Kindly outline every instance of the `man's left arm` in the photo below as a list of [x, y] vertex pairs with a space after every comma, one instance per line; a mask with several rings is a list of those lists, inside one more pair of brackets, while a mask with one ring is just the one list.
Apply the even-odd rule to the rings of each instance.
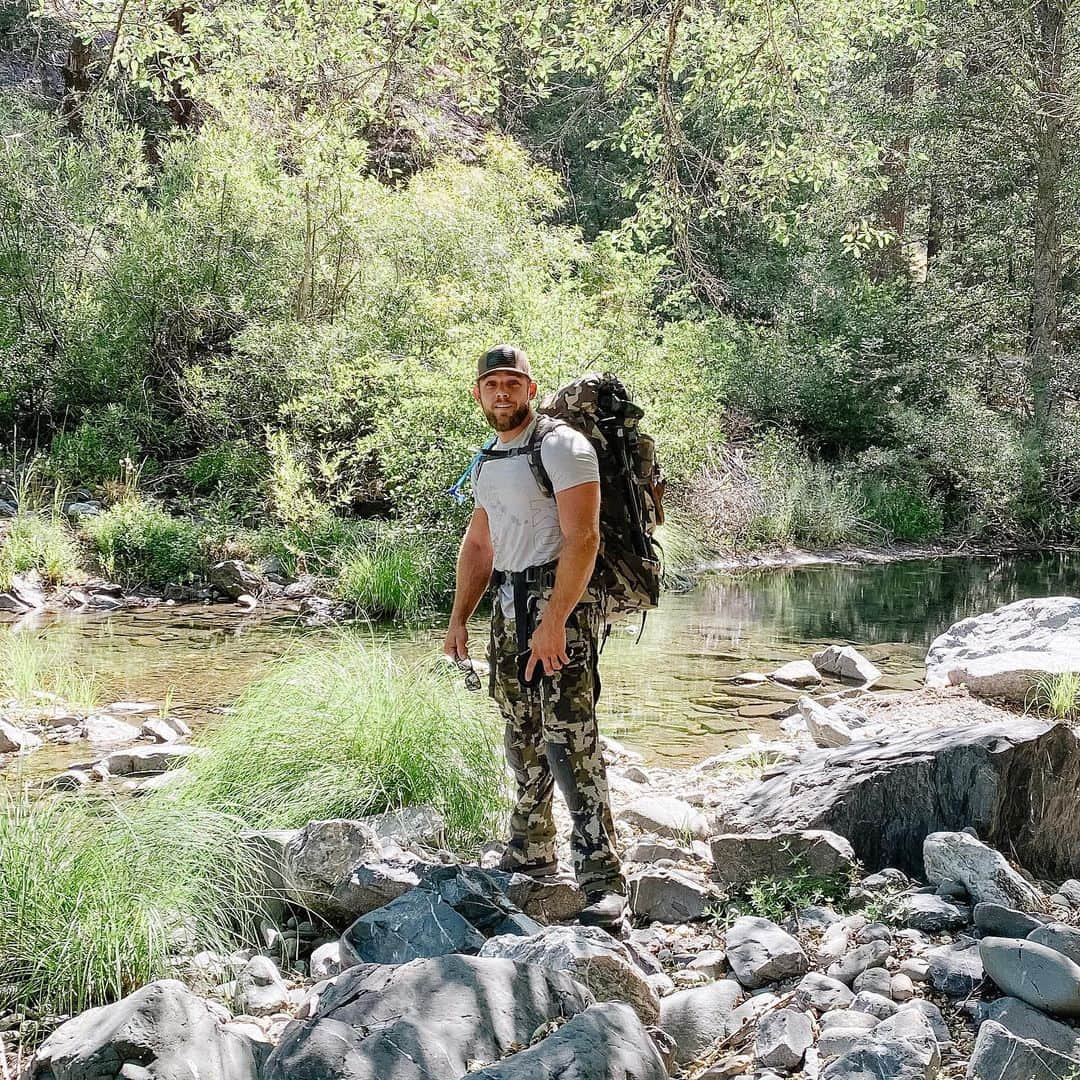
[[551, 674], [571, 662], [567, 653], [565, 625], [570, 614], [581, 599], [592, 575], [600, 542], [600, 485], [598, 481], [588, 481], [555, 493], [563, 542], [559, 557], [553, 590], [542, 617], [531, 638], [531, 655], [525, 671], [526, 679], [531, 678], [536, 663], [541, 663], [546, 674]]

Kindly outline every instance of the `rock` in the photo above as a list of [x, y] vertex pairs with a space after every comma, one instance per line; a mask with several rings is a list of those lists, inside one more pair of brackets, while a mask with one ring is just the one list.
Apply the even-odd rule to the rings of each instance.
[[836, 962], [843, 958], [850, 946], [852, 935], [849, 927], [842, 923], [835, 923], [827, 927], [817, 950], [817, 957], [819, 964], [827, 966], [831, 962]]
[[1025, 937], [1044, 924], [1040, 916], [1029, 914], [989, 901], [976, 903], [973, 914], [975, 926], [985, 934], [1004, 937]]
[[805, 1009], [812, 1007], [820, 1013], [826, 1013], [832, 1010], [849, 1008], [854, 998], [852, 991], [844, 983], [817, 972], [809, 972], [802, 978], [795, 991], [795, 1003], [798, 1008]]
[[160, 743], [170, 743], [182, 738], [190, 737], [191, 729], [184, 721], [177, 717], [170, 716], [154, 717], [141, 725], [140, 734], [151, 738]]
[[882, 941], [873, 941], [855, 948], [827, 969], [828, 976], [849, 985], [860, 975], [870, 967], [883, 967], [886, 961], [892, 954], [892, 948], [889, 943]]
[[1074, 879], [1070, 879], [1063, 882], [1057, 892], [1065, 897], [1074, 908], [1080, 907], [1080, 881]]
[[987, 1010], [988, 1018], [1000, 1024], [1016, 1037], [1035, 1042], [1072, 1058], [1080, 1060], [1080, 1033], [1076, 1029], [1052, 1019], [1019, 999], [1011, 997], [1004, 997], [990, 1004]]
[[891, 1080], [929, 1080], [937, 1075], [940, 1058], [927, 1062], [922, 1048], [904, 1039], [878, 1039], [872, 1036], [860, 1046], [849, 1051], [826, 1066], [821, 1075], [821, 1080], [868, 1080], [872, 1078], [887, 1078]]
[[780, 980], [804, 975], [810, 966], [807, 955], [797, 940], [770, 920], [746, 915], [736, 920], [726, 934], [726, 948], [729, 962], [739, 982], [748, 989], [756, 989]]
[[914, 982], [906, 973], [899, 972], [890, 978], [889, 993], [892, 999], [899, 1003], [904, 1003], [914, 998]]
[[0, 753], [27, 753], [39, 748], [43, 745], [43, 740], [38, 736], [0, 719]]
[[191, 992], [178, 980], [153, 981], [115, 1004], [89, 1009], [58, 1027], [37, 1050], [25, 1074], [26, 1080], [97, 1080], [104, 1077], [133, 1076], [125, 1062], [143, 1070], [138, 1075], [159, 1080], [256, 1080], [267, 1049], [244, 1035], [225, 1028], [220, 1010]]
[[878, 1018], [869, 1013], [847, 1009], [841, 1009], [828, 1012], [822, 1016], [821, 1021], [822, 1030], [857, 1030], [864, 1033], [877, 1027], [880, 1022]]
[[707, 884], [688, 873], [675, 868], [650, 867], [629, 876], [628, 881], [630, 907], [634, 914], [652, 921], [677, 924], [695, 920], [703, 915], [711, 890]]
[[585, 895], [575, 881], [561, 878], [536, 879], [520, 873], [508, 874], [493, 870], [487, 872], [499, 885], [510, 901], [526, 914], [544, 924], [568, 921], [576, 917], [585, 905]]
[[617, 815], [617, 820], [628, 824], [640, 830], [662, 837], [706, 839], [709, 833], [708, 822], [702, 813], [689, 803], [671, 796], [650, 796], [635, 800], [624, 807]]
[[956, 931], [966, 926], [971, 920], [971, 909], [965, 905], [956, 905], [934, 894], [915, 893], [898, 898], [895, 908], [895, 917], [903, 926], [913, 928], [928, 933], [936, 933]]
[[929, 964], [923, 957], [908, 957], [901, 962], [898, 973], [905, 975], [915, 982], [929, 982]]
[[9, 586], [9, 593], [22, 605], [25, 610], [36, 611], [43, 609], [46, 603], [46, 597], [36, 570], [12, 575]]
[[795, 1070], [801, 1066], [806, 1052], [813, 1044], [813, 1034], [810, 1019], [803, 1013], [791, 1008], [785, 1008], [766, 1014], [759, 1023], [754, 1042], [754, 1055], [758, 1063], [764, 1067], [786, 1070]]
[[918, 1011], [928, 1022], [940, 1049], [943, 1053], [949, 1049], [952, 1044], [950, 1032], [939, 1008], [931, 1002], [917, 997], [902, 1007], [901, 1012]]
[[932, 642], [926, 657], [928, 687], [965, 684], [972, 695], [1006, 700], [1019, 705], [1025, 705], [1032, 689], [1042, 677], [1080, 671], [1080, 599], [1069, 597], [1051, 597], [1021, 600], [1001, 607], [992, 612], [958, 622]]
[[894, 866], [923, 878], [923, 842], [928, 833], [973, 825], [986, 843], [1008, 849], [1033, 874], [1058, 880], [1075, 873], [1080, 857], [1071, 837], [1080, 835], [1080, 745], [1075, 735], [1064, 725], [1016, 717], [1004, 723], [984, 723], [925, 731], [897, 737], [882, 745], [865, 741], [838, 750], [806, 750], [797, 763], [740, 792], [739, 802], [721, 814], [719, 832], [755, 832], [773, 830], [829, 829], [849, 839], [857, 856], [871, 869]]
[[1080, 966], [1055, 950], [1031, 940], [987, 937], [979, 941], [979, 954], [986, 973], [1005, 994], [1022, 1000], [1044, 1012], [1069, 1017], [1080, 1017]]
[[889, 998], [874, 992], [864, 990], [857, 993], [851, 1005], [852, 1010], [858, 1012], [864, 1012], [881, 1020], [889, 1019], [897, 1012], [898, 1006]]
[[652, 864], [665, 859], [675, 862], [693, 863], [698, 861], [698, 857], [690, 847], [683, 847], [673, 840], [654, 837], [645, 837], [633, 843], [625, 850], [624, 862]]
[[1080, 1069], [1080, 1059], [1065, 1056], [1037, 1042], [1020, 1038], [995, 1021], [986, 1019], [980, 1026], [966, 1074], [967, 1080], [1072, 1080]]
[[868, 992], [876, 995], [889, 996], [892, 976], [885, 967], [873, 967], [867, 969], [857, 976], [852, 985], [856, 993]]
[[854, 851], [844, 838], [826, 830], [804, 830], [789, 832], [763, 832], [717, 835], [709, 842], [717, 876], [722, 882], [732, 885], [742, 885], [757, 878], [779, 876], [790, 871], [793, 860], [798, 860], [813, 876], [826, 877], [850, 872], [854, 865]]
[[707, 949], [699, 954], [686, 965], [686, 970], [703, 972], [714, 979], [721, 978], [727, 969], [727, 960], [725, 950], [717, 949]]
[[668, 1080], [668, 1073], [657, 1047], [635, 1013], [625, 1005], [613, 1002], [589, 1007], [535, 1045], [476, 1072], [469, 1072], [467, 1080], [535, 1080], [539, 1077], [557, 1077], [561, 1080]]
[[938, 990], [952, 997], [964, 997], [971, 993], [983, 979], [984, 973], [979, 950], [979, 943], [970, 939], [962, 940], [930, 950], [926, 955], [930, 983]]
[[838, 646], [834, 645], [813, 654], [812, 661], [816, 669], [823, 674], [831, 675], [854, 682], [871, 683], [881, 679], [882, 673], [876, 666], [852, 646]]
[[748, 671], [731, 676], [729, 681], [735, 684], [748, 685], [759, 685], [768, 682], [768, 676], [764, 673], [753, 671]]
[[708, 985], [678, 991], [660, 1000], [660, 1027], [674, 1039], [676, 1044], [676, 1059], [680, 1064], [692, 1061], [716, 1039], [725, 1038], [739, 1029], [742, 1022], [736, 1011], [745, 996], [742, 986], [733, 979], [723, 979]]
[[830, 711], [808, 696], [800, 699], [797, 705], [798, 712], [805, 722], [807, 731], [815, 745], [820, 748], [833, 748], [846, 746], [852, 743], [855, 738], [849, 726]]
[[235, 601], [246, 594], [256, 598], [267, 590], [267, 582], [263, 577], [246, 566], [242, 561], [233, 559], [217, 563], [209, 570], [209, 579], [212, 588], [221, 594]]
[[275, 964], [270, 958], [260, 955], [252, 958], [238, 974], [236, 982], [236, 1002], [238, 1011], [251, 1016], [270, 1016], [288, 1007], [290, 1001], [288, 989]]
[[371, 828], [380, 842], [392, 841], [404, 847], [417, 843], [437, 847], [444, 843], [446, 824], [443, 815], [431, 805], [422, 804], [406, 807], [361, 819], [363, 824]]
[[918, 1009], [900, 1009], [889, 1018], [883, 1020], [874, 1030], [873, 1036], [875, 1040], [901, 1040], [916, 1047], [926, 1065], [936, 1069], [940, 1063], [941, 1051], [933, 1026], [927, 1016]]
[[597, 1001], [621, 1001], [631, 1006], [646, 1025], [657, 1023], [660, 1013], [660, 999], [637, 967], [628, 948], [599, 927], [553, 926], [531, 936], [506, 935], [489, 938], [480, 949], [480, 957], [499, 957], [568, 973], [589, 990]]
[[106, 714], [97, 714], [86, 717], [81, 726], [81, 734], [89, 743], [100, 745], [129, 743], [138, 739], [141, 733], [140, 729], [124, 721]]
[[[1074, 963], [1080, 965], [1080, 928], [1064, 923], [1054, 922], [1038, 927], [1026, 935], [1028, 940], [1060, 952]], [[1005, 937], [1010, 936], [1018, 937], [1025, 936], [1020, 934], [1012, 935], [1001, 934]]]
[[822, 1032], [817, 1044], [817, 1048], [822, 1058], [827, 1059], [841, 1057], [856, 1050], [868, 1042], [867, 1031], [860, 1028], [846, 1027], [831, 1027], [826, 1031]]
[[310, 970], [313, 978], [320, 979], [332, 977], [344, 970], [345, 966], [342, 962], [340, 941], [325, 942], [312, 952], [310, 962]]
[[807, 660], [791, 661], [770, 673], [770, 678], [778, 682], [799, 687], [817, 684], [821, 681], [821, 677], [814, 665]]
[[104, 509], [102, 504], [95, 500], [72, 500], [63, 504], [62, 509], [63, 513], [76, 522], [101, 515]]
[[395, 966], [362, 966], [350, 968], [325, 985], [314, 1017], [290, 1024], [264, 1066], [260, 1080], [390, 1080], [429, 1080], [433, 1077], [462, 1077], [477, 1062], [494, 1062], [518, 1046], [527, 1045], [534, 1032], [549, 1021], [573, 1017], [592, 1004], [591, 995], [567, 974], [503, 959], [448, 955]]
[[142, 776], [160, 773], [184, 763], [190, 758], [206, 756], [207, 752], [206, 748], [177, 744], [167, 745], [135, 746], [113, 752], [103, 759], [102, 764], [111, 776]]
[[963, 832], [935, 832], [925, 838], [923, 852], [927, 878], [932, 884], [947, 879], [961, 881], [975, 903], [988, 901], [1025, 911], [1034, 909], [1042, 904], [1042, 894], [1010, 866], [1001, 854], [979, 840]]

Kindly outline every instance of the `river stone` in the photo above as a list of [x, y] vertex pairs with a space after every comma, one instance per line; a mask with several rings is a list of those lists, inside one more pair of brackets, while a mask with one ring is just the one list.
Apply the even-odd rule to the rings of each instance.
[[39, 577], [36, 571], [32, 570], [25, 573], [12, 574], [9, 585], [9, 592], [25, 609], [37, 611], [45, 607], [46, 597]]
[[866, 992], [883, 996], [889, 996], [892, 976], [886, 967], [873, 967], [865, 970], [854, 979], [852, 987], [856, 994]]
[[860, 1028], [848, 1027], [831, 1027], [821, 1033], [816, 1046], [821, 1057], [826, 1060], [841, 1057], [865, 1045], [868, 1039], [867, 1031]]
[[118, 718], [103, 714], [95, 714], [88, 717], [82, 722], [80, 732], [83, 738], [92, 744], [102, 745], [128, 743], [137, 740], [141, 733], [140, 729]]
[[966, 1073], [967, 1080], [1073, 1080], [1080, 1072], [1080, 1058], [1068, 1057], [1036, 1041], [1020, 1038], [993, 1020], [985, 1020], [980, 1027]]
[[911, 1000], [914, 996], [914, 982], [908, 974], [902, 972], [898, 972], [891, 976], [889, 986], [889, 996], [898, 1003], [904, 1003]]
[[925, 955], [928, 965], [929, 981], [936, 989], [952, 997], [965, 997], [977, 987], [984, 977], [984, 970], [980, 956], [979, 943], [970, 939], [961, 939], [956, 942], [930, 950]]
[[1016, 717], [1002, 723], [984, 723], [923, 731], [890, 739], [883, 745], [864, 741], [839, 750], [806, 750], [797, 764], [781, 768], [773, 777], [748, 787], [723, 815], [716, 832], [756, 832], [766, 829], [829, 829], [847, 838], [861, 861], [872, 870], [892, 865], [923, 879], [923, 842], [928, 833], [973, 825], [984, 842], [1008, 849], [1032, 874], [1057, 880], [1074, 875], [1080, 863], [1080, 852], [1072, 838], [1080, 834], [1080, 743], [1066, 725]]
[[190, 735], [191, 731], [187, 724], [177, 717], [164, 716], [152, 718], [143, 722], [138, 734], [151, 738], [158, 743], [170, 743]]
[[823, 1031], [829, 1031], [837, 1029], [852, 1030], [858, 1030], [864, 1033], [877, 1027], [880, 1022], [878, 1018], [869, 1013], [853, 1010], [849, 1008], [842, 1008], [825, 1013], [820, 1020], [820, 1026]]
[[[1063, 954], [1074, 963], [1080, 965], [1080, 929], [1068, 924], [1055, 922], [1038, 927], [1026, 935], [1028, 940], [1055, 950]], [[1024, 935], [1003, 935], [999, 936], [1012, 936], [1019, 937]]]
[[1080, 671], [1080, 599], [1069, 597], [1048, 597], [1022, 600], [1000, 607], [994, 611], [958, 622], [932, 642], [926, 657], [927, 685], [932, 687], [965, 684], [972, 695], [1006, 700], [1019, 705], [1026, 705], [1033, 687], [1045, 676]]
[[692, 1061], [716, 1039], [725, 1038], [739, 1029], [741, 1022], [736, 1010], [745, 996], [741, 985], [733, 979], [723, 979], [704, 986], [677, 991], [660, 1000], [660, 1027], [674, 1039], [676, 1044], [676, 1059], [680, 1064]]
[[961, 882], [974, 902], [990, 901], [1025, 911], [1036, 909], [1044, 902], [1039, 890], [1012, 868], [1000, 853], [966, 832], [937, 832], [926, 836], [923, 847], [923, 855], [927, 878], [933, 885], [949, 879]]
[[238, 1012], [252, 1016], [269, 1016], [287, 1008], [290, 1000], [288, 989], [275, 963], [269, 957], [258, 955], [250, 959], [238, 975], [236, 982], [236, 1003]]
[[43, 741], [39, 736], [0, 719], [0, 753], [26, 753], [43, 746]]
[[713, 837], [710, 844], [716, 874], [720, 881], [730, 885], [741, 885], [758, 878], [778, 876], [790, 872], [792, 860], [798, 859], [813, 876], [827, 877], [850, 872], [854, 866], [854, 852], [846, 839], [826, 830], [803, 830], [788, 832], [760, 832], [737, 834], [723, 834]]
[[900, 1010], [890, 1017], [883, 1020], [874, 1030], [873, 1037], [877, 1040], [900, 1040], [908, 1043], [917, 1048], [925, 1064], [936, 1069], [941, 1061], [941, 1049], [933, 1027], [926, 1015], [915, 1009], [908, 1008]]
[[705, 816], [695, 807], [689, 803], [672, 796], [661, 795], [640, 798], [626, 805], [617, 815], [617, 820], [628, 824], [639, 830], [663, 837], [686, 838], [705, 840], [709, 834], [709, 827]]
[[914, 893], [898, 898], [895, 902], [894, 918], [904, 926], [928, 933], [935, 933], [955, 931], [964, 928], [971, 920], [971, 909], [965, 905], [954, 904], [934, 894]]
[[1080, 967], [1056, 950], [1029, 940], [988, 937], [980, 941], [979, 950], [985, 972], [1005, 994], [1018, 998], [1045, 1012], [1068, 1017], [1080, 1017]]
[[635, 915], [649, 920], [672, 924], [680, 924], [701, 918], [712, 890], [705, 882], [686, 872], [675, 868], [649, 867], [630, 876], [627, 881], [631, 909]]
[[795, 1005], [802, 1009], [813, 1008], [820, 1013], [827, 1013], [832, 1010], [848, 1008], [855, 997], [850, 988], [843, 983], [818, 972], [809, 972], [802, 978], [795, 991]]
[[580, 983], [588, 988], [597, 1001], [621, 1001], [630, 1005], [645, 1024], [656, 1024], [660, 1014], [660, 1000], [643, 973], [639, 971], [628, 948], [599, 927], [553, 926], [531, 936], [501, 935], [488, 939], [479, 952], [480, 957], [500, 957], [569, 973]]
[[770, 677], [778, 682], [799, 687], [817, 684], [821, 682], [820, 674], [811, 662], [804, 660], [796, 660], [788, 663], [770, 673]]
[[611, 1002], [591, 1006], [536, 1044], [481, 1070], [468, 1073], [467, 1080], [536, 1080], [540, 1077], [557, 1077], [561, 1080], [668, 1080], [668, 1072], [656, 1045], [632, 1009], [620, 1003]]
[[882, 1021], [895, 1015], [898, 1010], [897, 1004], [882, 994], [866, 990], [860, 990], [856, 995], [850, 1007], [852, 1011], [864, 1012]]
[[227, 1011], [195, 995], [176, 979], [151, 982], [117, 1003], [88, 1010], [59, 1026], [38, 1049], [24, 1074], [26, 1080], [90, 1080], [134, 1075], [131, 1068], [143, 1069], [141, 1075], [158, 1080], [256, 1080], [268, 1047], [223, 1026], [228, 1019]]
[[976, 903], [973, 914], [975, 926], [985, 934], [1004, 937], [1025, 937], [1044, 924], [1041, 916], [1026, 913], [989, 901]]
[[930, 1080], [938, 1074], [939, 1059], [925, 1060], [925, 1049], [903, 1038], [876, 1039], [876, 1034], [833, 1061], [820, 1073], [821, 1080], [876, 1080], [881, 1077], [890, 1080]]
[[809, 697], [803, 697], [798, 702], [797, 709], [804, 722], [808, 733], [815, 746], [821, 748], [835, 748], [849, 745], [855, 740], [855, 736], [849, 726], [832, 712]]
[[1017, 998], [1005, 996], [987, 1006], [986, 1017], [1000, 1024], [1016, 1037], [1041, 1044], [1069, 1057], [1080, 1059], [1080, 1031], [1053, 1019]]
[[884, 941], [871, 941], [852, 950], [827, 969], [828, 976], [848, 985], [854, 982], [857, 977], [870, 968], [883, 967], [893, 952], [891, 944]]
[[901, 1007], [901, 1012], [918, 1011], [928, 1022], [942, 1053], [951, 1048], [952, 1042], [951, 1034], [942, 1014], [937, 1005], [923, 998], [915, 998]]
[[474, 1062], [496, 1061], [517, 1046], [527, 1045], [536, 1029], [549, 1021], [570, 1018], [592, 1004], [591, 994], [565, 973], [503, 959], [448, 955], [395, 966], [362, 965], [350, 968], [327, 984], [320, 995], [315, 1016], [289, 1024], [265, 1066], [260, 1080], [426, 1080], [464, 1076]]
[[267, 583], [263, 577], [245, 565], [242, 561], [233, 559], [220, 562], [212, 566], [208, 574], [211, 587], [223, 595], [237, 601], [241, 596], [249, 595], [255, 597], [266, 591]]
[[756, 989], [780, 980], [804, 975], [809, 967], [808, 958], [798, 940], [769, 920], [752, 916], [745, 916], [736, 920], [728, 930], [726, 936], [726, 949], [729, 963], [740, 983], [750, 989]]
[[813, 1044], [813, 1033], [810, 1019], [806, 1014], [791, 1008], [785, 1008], [765, 1014], [759, 1023], [754, 1042], [754, 1057], [762, 1067], [786, 1070], [795, 1070], [801, 1066], [805, 1053]]
[[812, 662], [817, 670], [823, 674], [831, 675], [854, 682], [871, 683], [882, 678], [882, 672], [870, 661], [852, 646], [838, 646], [834, 645], [813, 654]]

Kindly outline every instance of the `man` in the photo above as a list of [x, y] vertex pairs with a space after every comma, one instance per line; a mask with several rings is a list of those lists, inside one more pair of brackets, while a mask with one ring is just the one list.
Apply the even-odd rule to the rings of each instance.
[[532, 406], [537, 390], [526, 354], [511, 346], [497, 346], [481, 356], [472, 393], [497, 435], [496, 447], [473, 469], [475, 507], [459, 551], [455, 599], [443, 651], [458, 662], [469, 658], [467, 622], [492, 581], [499, 586], [493, 604], [489, 657], [491, 665], [490, 690], [505, 720], [505, 750], [518, 787], [509, 840], [499, 868], [542, 877], [557, 873], [556, 831], [552, 813], [553, 786], [557, 782], [572, 817], [571, 845], [574, 871], [588, 901], [580, 922], [618, 929], [624, 920], [626, 888], [618, 857], [595, 711], [600, 686], [597, 665], [600, 606], [587, 591], [599, 545], [600, 482], [596, 453], [586, 436], [563, 424], [546, 433], [539, 450], [555, 496], [550, 499], [536, 483], [527, 452], [538, 420]]

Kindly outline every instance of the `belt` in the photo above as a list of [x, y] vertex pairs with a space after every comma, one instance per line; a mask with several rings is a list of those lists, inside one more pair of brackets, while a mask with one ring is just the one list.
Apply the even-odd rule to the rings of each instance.
[[554, 582], [557, 565], [557, 560], [529, 567], [519, 571], [493, 571], [491, 582], [496, 588], [509, 581], [513, 589], [513, 597], [517, 654], [518, 677], [523, 686], [530, 688], [538, 684], [543, 674], [542, 665], [537, 664], [530, 679], [526, 680], [524, 672], [527, 665], [539, 590]]

